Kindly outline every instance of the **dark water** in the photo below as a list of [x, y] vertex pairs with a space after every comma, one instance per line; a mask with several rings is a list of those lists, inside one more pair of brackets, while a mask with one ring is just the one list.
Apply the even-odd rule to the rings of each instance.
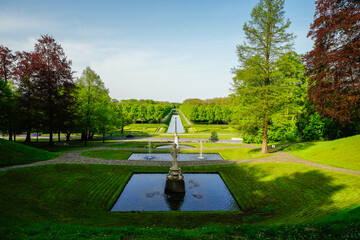
[[161, 173], [159, 174], [133, 174], [111, 211], [198, 211], [215, 211], [222, 210], [226, 211], [237, 210], [241, 210], [226, 186], [221, 177], [217, 174], [183, 174], [185, 182], [186, 194], [165, 194], [164, 191], [167, 174]]
[[[223, 160], [223, 159], [219, 154], [211, 153], [204, 153], [202, 154], [204, 158], [200, 159], [196, 158], [201, 154], [195, 153], [179, 153], [178, 156], [177, 160], [180, 161], [197, 161], [202, 160], [200, 161], [207, 160]], [[172, 161], [172, 157], [170, 153], [151, 153], [150, 156], [152, 157], [150, 160], [153, 161]], [[149, 155], [148, 153], [132, 153], [132, 155], [127, 159], [130, 160], [144, 160], [148, 161], [149, 159], [147, 158]]]

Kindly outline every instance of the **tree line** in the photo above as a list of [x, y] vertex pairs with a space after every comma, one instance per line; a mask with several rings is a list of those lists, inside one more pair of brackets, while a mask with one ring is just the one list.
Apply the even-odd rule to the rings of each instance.
[[232, 111], [230, 104], [229, 106], [230, 100], [229, 98], [216, 98], [212, 99], [203, 100], [197, 99], [186, 99], [179, 108], [187, 117], [191, 121], [195, 123], [222, 124], [226, 124], [231, 121]]
[[74, 79], [71, 67], [71, 61], [67, 59], [61, 45], [57, 43], [53, 37], [44, 34], [35, 44], [34, 50], [30, 52], [13, 52], [7, 47], [0, 45], [0, 132], [8, 134], [10, 140], [15, 140], [17, 133], [26, 131], [26, 142], [31, 142], [31, 132], [44, 132], [49, 133], [49, 143], [53, 144], [53, 137], [56, 132], [60, 142], [60, 133], [66, 133], [66, 139], [70, 141], [70, 135], [74, 133], [82, 133], [82, 139], [86, 145], [88, 140], [93, 138], [95, 133], [104, 134], [110, 130], [123, 129], [127, 125], [138, 120], [144, 122], [159, 122], [172, 109], [172, 104], [165, 102], [158, 102], [150, 100], [126, 100], [120, 101], [110, 98], [109, 93], [100, 77], [89, 66], [84, 70], [79, 78]]

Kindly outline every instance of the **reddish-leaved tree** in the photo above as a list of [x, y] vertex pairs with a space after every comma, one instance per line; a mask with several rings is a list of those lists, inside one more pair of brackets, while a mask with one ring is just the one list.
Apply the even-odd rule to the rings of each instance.
[[304, 57], [310, 78], [308, 91], [310, 100], [314, 103], [316, 110], [324, 116], [329, 117], [343, 125], [360, 120], [360, 15], [360, 0], [317, 0], [315, 16], [308, 37], [311, 37], [315, 43], [314, 49], [308, 53]]
[[42, 35], [42, 36], [35, 45], [35, 49], [33, 58], [34, 62], [33, 62], [35, 70], [34, 78], [34, 82], [37, 94], [41, 100], [42, 109], [46, 116], [48, 124], [48, 128], [50, 136], [49, 139], [49, 143], [52, 144], [53, 140], [54, 125], [55, 119], [59, 117], [60, 110], [59, 107], [65, 105], [60, 101], [67, 99], [63, 97], [63, 93], [68, 91], [67, 89], [76, 87], [73, 81], [71, 66], [71, 61], [67, 60], [65, 54], [61, 45], [57, 43], [53, 37], [46, 35]]
[[18, 87], [18, 95], [17, 100], [18, 102], [19, 114], [21, 114], [21, 124], [26, 130], [27, 134], [25, 142], [30, 143], [31, 140], [30, 135], [32, 130], [37, 124], [40, 120], [39, 103], [35, 90], [33, 79], [35, 73], [34, 62], [34, 54], [29, 52], [17, 52], [16, 57], [17, 61], [14, 70], [14, 74]]
[[12, 74], [14, 64], [15, 56], [10, 49], [1, 45], [0, 46], [0, 77], [2, 78], [7, 82]]

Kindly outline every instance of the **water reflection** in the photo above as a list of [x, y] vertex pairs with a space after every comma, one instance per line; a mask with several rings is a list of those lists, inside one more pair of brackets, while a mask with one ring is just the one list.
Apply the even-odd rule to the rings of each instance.
[[182, 206], [184, 201], [185, 193], [166, 193], [168, 194], [164, 194], [165, 200], [170, 210], [175, 211], [176, 211], [180, 210]]
[[234, 210], [241, 210], [221, 178], [218, 174], [193, 174], [185, 173], [183, 174], [185, 181], [185, 193], [165, 194], [164, 189], [167, 173], [157, 173], [155, 174], [133, 174], [111, 211], [196, 211], [217, 211], [221, 210], [225, 211]]

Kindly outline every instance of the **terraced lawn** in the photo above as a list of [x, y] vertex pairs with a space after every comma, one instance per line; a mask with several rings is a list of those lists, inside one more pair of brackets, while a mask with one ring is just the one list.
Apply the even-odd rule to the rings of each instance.
[[51, 159], [59, 156], [59, 153], [50, 152], [32, 147], [22, 144], [2, 139], [0, 139], [0, 167], [25, 164], [39, 161], [43, 161]]
[[360, 135], [344, 138], [332, 141], [321, 142], [307, 143], [298, 144], [289, 146], [284, 148], [284, 149], [301, 158], [311, 161], [333, 166], [355, 170], [360, 170]]
[[[205, 226], [211, 224], [221, 225], [247, 223], [289, 224], [301, 223], [313, 221], [360, 203], [360, 177], [351, 175], [320, 170], [295, 164], [273, 163], [258, 163], [227, 166], [195, 167], [183, 167], [183, 172], [219, 172], [223, 178], [244, 212], [150, 212], [143, 215], [121, 212], [109, 212], [110, 208], [133, 172], [168, 172], [168, 167], [157, 167], [117, 166], [65, 164], [17, 169], [0, 173], [0, 196], [0, 211], [6, 214], [13, 215], [27, 221], [49, 221], [73, 224], [100, 226], [125, 226], [129, 225], [146, 226], [183, 227]], [[191, 221], [183, 221], [184, 218], [191, 218]]]

